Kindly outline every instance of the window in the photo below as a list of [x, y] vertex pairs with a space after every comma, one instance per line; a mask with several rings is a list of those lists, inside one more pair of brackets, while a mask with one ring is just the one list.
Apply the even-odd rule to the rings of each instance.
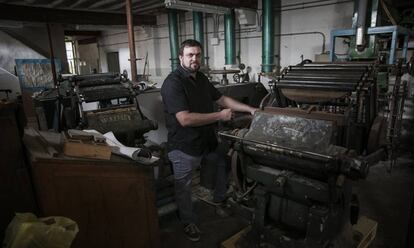
[[69, 66], [69, 69], [70, 73], [74, 74], [78, 74], [77, 69], [75, 58], [74, 47], [74, 45], [72, 41], [66, 41], [65, 43], [66, 49], [66, 53]]

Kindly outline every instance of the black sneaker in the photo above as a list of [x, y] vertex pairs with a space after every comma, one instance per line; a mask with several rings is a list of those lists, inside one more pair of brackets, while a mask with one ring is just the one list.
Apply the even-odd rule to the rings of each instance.
[[188, 239], [195, 242], [200, 240], [200, 231], [198, 227], [193, 223], [190, 223], [184, 227], [184, 231]]
[[222, 200], [217, 200], [213, 198], [213, 201], [212, 199], [211, 204], [217, 207], [222, 207], [226, 205], [226, 199]]
[[230, 208], [223, 204], [223, 205], [216, 206], [215, 212], [218, 216], [222, 218], [226, 218], [232, 215], [232, 212]]

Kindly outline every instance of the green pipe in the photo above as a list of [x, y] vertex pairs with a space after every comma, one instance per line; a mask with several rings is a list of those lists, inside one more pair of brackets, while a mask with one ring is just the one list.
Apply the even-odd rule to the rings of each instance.
[[230, 14], [226, 14], [225, 17], [225, 64], [228, 65], [232, 65], [236, 63], [235, 48], [235, 13], [233, 9], [232, 9]]
[[262, 46], [262, 72], [267, 73], [272, 72], [274, 65], [274, 23], [273, 4], [273, 0], [263, 0], [262, 5], [263, 3], [263, 8], [262, 21], [263, 25]]
[[[194, 39], [201, 43], [202, 45], [203, 47], [204, 45], [204, 39], [203, 20], [203, 13], [201, 12], [195, 12], [194, 10], [193, 15], [193, 25]], [[201, 62], [204, 66], [204, 55], [202, 55]]]
[[178, 31], [177, 13], [175, 12], [170, 11], [169, 13], [168, 11], [168, 19], [169, 35], [170, 47], [171, 59], [170, 57], [171, 63], [171, 68], [173, 72], [176, 69], [179, 64], [179, 60], [178, 56], [179, 52]]

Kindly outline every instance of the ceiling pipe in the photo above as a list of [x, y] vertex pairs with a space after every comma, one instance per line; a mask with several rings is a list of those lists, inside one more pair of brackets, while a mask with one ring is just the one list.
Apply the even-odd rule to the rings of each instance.
[[134, 30], [132, 13], [131, 4], [131, 0], [126, 0], [126, 10], [127, 18], [128, 32], [128, 36], [130, 55], [131, 76], [131, 82], [136, 82], [137, 78], [136, 56], [135, 47], [135, 43]]
[[[204, 37], [203, 18], [203, 14], [204, 13], [200, 12], [193, 11], [193, 27], [194, 39], [198, 41], [204, 48]], [[201, 63], [204, 65], [204, 53], [202, 53]]]
[[179, 52], [178, 50], [179, 45], [178, 36], [178, 28], [177, 13], [174, 11], [169, 11], [168, 14], [168, 19], [169, 35], [170, 47], [171, 59], [170, 57], [171, 63], [171, 68], [173, 72], [176, 68], [177, 68], [179, 64], [179, 60], [178, 56]]
[[224, 19], [225, 23], [225, 64], [228, 65], [232, 65], [236, 64], [235, 47], [235, 13], [233, 9], [232, 9], [230, 13], [225, 15]]

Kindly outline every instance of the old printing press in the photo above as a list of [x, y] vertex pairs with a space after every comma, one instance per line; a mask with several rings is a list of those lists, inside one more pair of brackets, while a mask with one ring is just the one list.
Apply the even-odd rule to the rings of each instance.
[[[142, 135], [148, 131], [157, 129], [157, 123], [146, 118], [140, 110], [137, 97], [142, 89], [142, 85], [135, 86], [128, 79], [126, 73], [121, 74], [117, 73], [100, 73], [98, 74], [78, 75], [60, 78], [59, 87], [43, 92], [35, 98], [35, 104], [40, 126], [43, 130], [51, 129], [60, 130], [64, 130], [73, 128], [80, 129], [94, 129], [102, 133], [113, 131], [119, 140], [126, 145], [134, 146], [138, 144], [143, 144], [145, 141]], [[85, 109], [86, 104], [95, 102], [97, 104], [96, 109]]]
[[271, 92], [263, 101], [261, 110], [256, 112], [249, 129], [242, 129], [219, 133], [221, 138], [230, 142], [235, 151], [232, 156], [232, 173], [236, 183], [235, 202], [253, 208], [253, 219], [252, 230], [239, 241], [240, 245], [267, 247], [327, 247], [333, 244], [345, 227], [358, 221], [358, 203], [356, 195], [352, 195], [350, 181], [367, 177], [370, 166], [381, 160], [391, 157], [393, 146], [389, 145], [397, 135], [390, 135], [390, 128], [396, 133], [401, 119], [404, 96], [404, 88], [401, 84], [401, 73], [398, 73], [394, 87], [394, 97], [390, 97], [395, 112], [388, 119], [379, 113], [377, 103], [376, 71], [378, 66], [373, 63], [336, 63], [320, 64], [313, 63], [300, 66], [288, 66], [277, 79], [270, 82]]

